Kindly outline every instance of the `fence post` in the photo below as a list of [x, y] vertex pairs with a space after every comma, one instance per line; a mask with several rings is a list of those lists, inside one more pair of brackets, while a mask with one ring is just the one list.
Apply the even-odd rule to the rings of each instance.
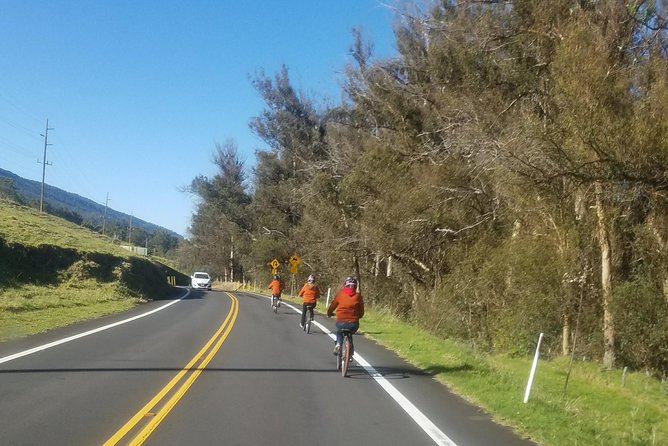
[[331, 290], [331, 287], [329, 287], [327, 292], [326, 307], [327, 308], [329, 307], [329, 303]]

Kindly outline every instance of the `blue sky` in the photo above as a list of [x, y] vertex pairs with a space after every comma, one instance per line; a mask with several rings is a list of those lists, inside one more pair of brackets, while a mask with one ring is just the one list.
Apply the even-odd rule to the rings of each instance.
[[394, 55], [393, 12], [379, 0], [216, 1], [112, 0], [0, 0], [0, 167], [26, 178], [41, 181], [44, 134], [47, 118], [50, 126], [46, 183], [104, 204], [108, 192], [110, 207], [186, 235], [194, 205], [194, 197], [179, 191], [198, 175], [212, 176], [215, 172], [211, 159], [215, 144], [231, 139], [237, 143], [241, 159], [251, 168], [255, 162], [255, 151], [265, 146], [250, 130], [247, 123], [265, 107], [249, 79], [262, 70], [271, 77], [285, 63], [294, 86], [313, 97], [339, 100], [343, 68], [348, 61], [353, 27], [361, 28], [366, 39], [373, 42], [377, 57]]

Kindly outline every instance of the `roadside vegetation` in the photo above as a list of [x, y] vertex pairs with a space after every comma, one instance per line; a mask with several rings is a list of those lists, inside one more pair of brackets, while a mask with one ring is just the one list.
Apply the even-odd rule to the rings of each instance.
[[77, 322], [119, 312], [133, 307], [146, 300], [115, 283], [101, 284], [91, 280], [85, 280], [76, 284], [38, 285], [25, 284], [11, 287], [0, 287], [0, 341], [31, 335]]
[[587, 361], [577, 360], [572, 368], [567, 388], [565, 384], [570, 361], [563, 357], [539, 362], [530, 397], [526, 405], [523, 400], [532, 361], [531, 357], [483, 353], [463, 344], [439, 338], [403, 322], [389, 314], [371, 311], [362, 319], [362, 329], [366, 335], [393, 350], [410, 362], [429, 373], [456, 393], [489, 412], [498, 421], [512, 427], [518, 432], [545, 446], [599, 445], [604, 446], [644, 446], [668, 444], [668, 386], [645, 372], [624, 373], [621, 369], [607, 371], [598, 364]]
[[49, 214], [43, 213], [31, 208], [6, 199], [0, 199], [0, 211], [2, 218], [0, 225], [0, 235], [4, 245], [20, 245], [26, 247], [50, 246], [71, 249], [75, 248], [81, 251], [110, 254], [121, 257], [129, 257], [129, 252], [110, 242], [109, 238], [105, 237], [98, 233], [84, 229], [80, 226]]
[[[198, 261], [216, 277], [269, 284], [271, 259], [281, 262], [276, 272], [288, 277], [293, 255], [301, 258], [297, 282], [313, 272], [321, 284], [338, 284], [346, 275], [356, 275], [369, 309], [384, 317], [366, 319], [365, 330], [497, 415], [545, 444], [666, 444], [668, 364], [668, 12], [665, 3], [644, 0], [596, 1], [550, 0], [504, 2], [465, 0], [431, 2], [396, 8], [395, 37], [397, 55], [379, 60], [361, 32], [353, 31], [349, 64], [341, 71], [342, 100], [333, 103], [295, 89], [287, 66], [270, 76], [261, 72], [252, 82], [267, 106], [250, 124], [269, 149], [258, 152], [252, 173], [246, 170], [231, 139], [213, 148], [214, 176], [193, 178], [190, 190], [200, 199], [191, 229], [192, 237], [179, 247], [183, 265]], [[520, 403], [538, 333], [544, 333], [541, 365], [532, 398], [527, 406]], [[576, 358], [567, 393], [562, 397], [569, 358]]]
[[145, 300], [165, 297], [170, 291], [166, 278], [167, 274], [178, 276], [183, 285], [187, 277], [160, 263], [136, 256], [117, 246], [101, 235], [57, 217], [39, 212], [11, 201], [0, 199], [0, 312], [0, 340], [24, 336], [130, 308]]
[[[625, 372], [619, 369], [607, 371], [598, 364], [578, 358], [570, 368], [570, 358], [560, 357], [548, 360], [549, 354], [541, 355], [528, 403], [522, 403], [533, 358], [506, 354], [491, 354], [476, 350], [473, 346], [438, 337], [403, 321], [386, 311], [370, 310], [361, 321], [361, 333], [392, 350], [405, 360], [427, 373], [459, 395], [486, 411], [497, 421], [510, 427], [516, 432], [544, 446], [600, 445], [604, 446], [654, 446], [668, 443], [668, 386], [645, 372]], [[284, 298], [298, 304], [302, 300], [285, 294]], [[325, 311], [324, 300], [316, 308], [322, 315]], [[264, 289], [258, 289], [261, 294], [269, 295]], [[567, 386], [565, 379], [571, 369]]]
[[352, 33], [349, 64], [342, 72], [342, 101], [333, 103], [296, 90], [286, 66], [272, 76], [261, 72], [252, 82], [267, 106], [249, 124], [268, 149], [258, 152], [252, 173], [245, 169], [233, 140], [218, 144], [213, 151], [215, 175], [194, 177], [189, 190], [199, 198], [189, 237], [179, 248], [180, 265], [203, 265], [214, 277], [231, 280], [269, 282], [271, 259], [279, 260], [278, 273], [289, 274], [292, 255], [301, 259], [299, 280], [314, 272], [322, 283], [338, 283], [345, 275], [356, 274], [368, 304], [444, 339], [454, 339], [491, 354], [531, 355], [538, 333], [545, 332], [545, 352], [551, 359], [574, 354], [601, 363], [606, 370], [624, 369], [646, 371], [659, 379], [668, 377], [668, 115], [668, 9], [663, 3], [643, 0], [609, 1], [540, 0], [503, 2], [463, 0], [424, 3], [423, 7], [396, 8], [395, 36], [397, 55], [384, 59], [374, 58], [373, 45], [358, 31]]
[[[568, 362], [565, 357], [541, 361], [529, 403], [523, 405], [522, 400], [531, 360], [523, 355], [491, 354], [468, 345], [438, 337], [401, 320], [389, 311], [369, 310], [361, 325], [365, 335], [390, 348], [461, 395], [490, 412], [496, 419], [544, 445], [658, 445], [668, 441], [668, 388], [650, 374], [635, 372], [623, 373], [620, 369], [603, 372], [599, 364], [577, 360], [564, 398], [563, 393]], [[13, 218], [0, 224], [1, 251], [0, 266], [3, 279], [0, 283], [0, 340], [16, 338], [131, 308], [160, 293], [146, 294], [141, 291], [151, 287], [165, 291], [161, 269], [159, 283], [152, 281], [156, 276], [146, 270], [133, 281], [128, 279], [136, 270], [131, 266], [134, 257], [84, 229], [5, 201], [0, 201], [0, 211]], [[60, 257], [73, 260], [53, 276], [51, 268], [29, 271], [39, 261], [51, 262]], [[12, 254], [25, 249], [28, 257], [42, 251], [29, 251], [37, 247], [48, 252], [49, 258], [41, 257], [29, 264]], [[114, 280], [105, 280], [101, 271], [106, 261], [115, 266]], [[248, 285], [218, 282], [213, 285], [235, 291], [248, 289]], [[60, 245], [48, 249], [38, 243], [40, 238]], [[258, 290], [267, 295], [262, 283], [258, 283]], [[80, 243], [87, 248], [72, 248]], [[317, 309], [324, 310], [324, 301]]]

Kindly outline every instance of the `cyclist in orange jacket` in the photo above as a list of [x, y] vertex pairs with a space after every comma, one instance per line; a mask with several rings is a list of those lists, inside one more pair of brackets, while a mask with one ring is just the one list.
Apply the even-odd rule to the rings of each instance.
[[280, 307], [281, 300], [281, 296], [283, 289], [283, 283], [281, 280], [280, 275], [276, 274], [273, 277], [273, 279], [269, 285], [268, 288], [272, 290], [272, 299], [271, 301], [273, 305], [273, 298], [276, 297], [277, 299], [277, 307]]
[[337, 330], [336, 337], [336, 342], [333, 354], [337, 356], [343, 340], [341, 330], [348, 330], [354, 333], [359, 329], [359, 319], [363, 317], [364, 313], [364, 304], [362, 296], [357, 290], [357, 278], [350, 276], [345, 278], [344, 286], [337, 294], [327, 310], [327, 316], [330, 317], [336, 312], [336, 326]]
[[314, 309], [317, 303], [317, 300], [320, 295], [320, 290], [315, 281], [314, 275], [309, 275], [307, 281], [297, 295], [303, 297], [303, 305], [300, 325], [303, 329], [306, 319], [307, 310], [310, 312], [311, 320], [314, 318]]

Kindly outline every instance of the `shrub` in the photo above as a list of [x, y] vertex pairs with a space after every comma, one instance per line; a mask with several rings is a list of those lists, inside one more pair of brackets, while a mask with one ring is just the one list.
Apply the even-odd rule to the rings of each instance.
[[614, 290], [614, 308], [618, 365], [627, 365], [633, 369], [650, 368], [664, 375], [668, 374], [668, 306], [662, 289], [650, 280], [640, 278], [635, 280], [619, 284]]

